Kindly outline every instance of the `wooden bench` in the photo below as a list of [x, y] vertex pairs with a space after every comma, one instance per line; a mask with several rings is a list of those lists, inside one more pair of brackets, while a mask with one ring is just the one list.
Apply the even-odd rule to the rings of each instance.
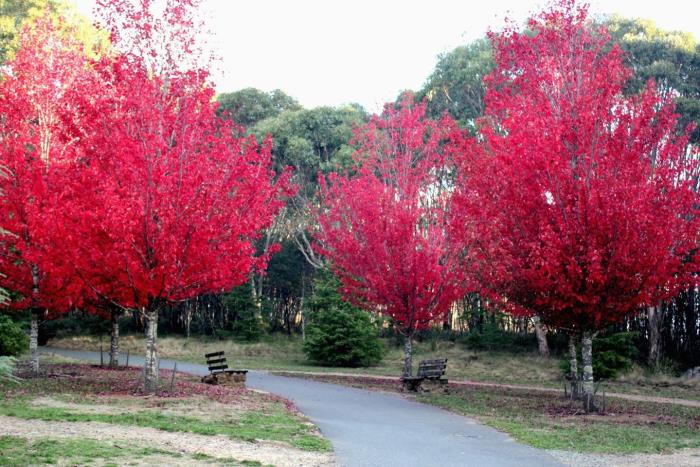
[[229, 369], [226, 359], [224, 351], [220, 351], [216, 352], [208, 353], [205, 356], [210, 374], [202, 378], [202, 382], [210, 384], [232, 384], [245, 383], [248, 370], [234, 369]]
[[444, 391], [447, 389], [448, 381], [444, 376], [446, 370], [447, 358], [443, 359], [424, 360], [419, 363], [418, 371], [416, 376], [406, 377], [402, 377], [402, 382], [407, 390], [416, 392], [423, 389], [422, 385], [425, 380], [430, 381], [431, 383]]

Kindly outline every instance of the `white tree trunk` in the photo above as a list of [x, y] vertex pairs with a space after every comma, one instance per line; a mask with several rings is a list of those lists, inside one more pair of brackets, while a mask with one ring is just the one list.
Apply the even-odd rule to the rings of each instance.
[[[30, 334], [29, 344], [30, 352], [30, 367], [33, 374], [37, 375], [39, 371], [38, 340], [38, 326], [39, 314], [38, 309], [34, 308], [31, 311]], [[33, 286], [32, 290], [34, 304], [36, 304], [39, 292], [39, 273], [37, 265], [32, 265], [31, 270]]]
[[144, 365], [144, 388], [146, 393], [155, 393], [157, 389], [158, 378], [157, 333], [158, 310], [149, 310], [145, 311], [146, 321], [146, 351]]
[[118, 311], [112, 309], [110, 318], [111, 322], [110, 347], [110, 359], [109, 366], [113, 368], [118, 367], [119, 363], [119, 330], [118, 315]]
[[657, 306], [649, 307], [647, 308], [649, 349], [648, 362], [649, 366], [653, 368], [658, 367], [661, 357], [661, 328], [663, 320], [663, 311], [662, 304], [658, 304]]
[[256, 283], [255, 274], [251, 274], [250, 278], [250, 282], [252, 293], [253, 301], [255, 306], [254, 311], [254, 315], [257, 322], [262, 323], [262, 300], [261, 293], [258, 293], [257, 285]]
[[569, 336], [568, 344], [569, 362], [569, 368], [568, 379], [570, 383], [570, 391], [572, 399], [578, 399], [580, 396], [580, 381], [578, 371], [578, 359], [577, 352], [578, 336], [572, 333]]
[[188, 303], [186, 307], [185, 308], [185, 321], [186, 335], [186, 339], [190, 339], [191, 329], [191, 324], [193, 312], [193, 307], [191, 303]]
[[591, 332], [587, 331], [583, 333], [582, 342], [582, 363], [583, 367], [582, 380], [582, 396], [586, 410], [591, 411], [595, 411], [594, 398], [594, 379], [592, 361], [592, 337]]
[[30, 331], [29, 341], [30, 357], [30, 364], [31, 370], [33, 374], [37, 375], [39, 371], [38, 339], [38, 321], [39, 315], [36, 310], [32, 310], [31, 314]]
[[403, 376], [408, 377], [412, 376], [412, 339], [413, 333], [411, 329], [406, 333], [406, 337], [404, 345], [404, 361]]
[[569, 337], [568, 350], [569, 348], [569, 376], [572, 381], [578, 380], [578, 375], [577, 352], [577, 338], [572, 333]]
[[545, 331], [538, 316], [533, 316], [532, 319], [538, 343], [539, 353], [540, 357], [549, 357], [550, 355]]
[[304, 310], [304, 283], [302, 279], [302, 287], [299, 308], [301, 320], [302, 341], [305, 342], [306, 338], [306, 320]]

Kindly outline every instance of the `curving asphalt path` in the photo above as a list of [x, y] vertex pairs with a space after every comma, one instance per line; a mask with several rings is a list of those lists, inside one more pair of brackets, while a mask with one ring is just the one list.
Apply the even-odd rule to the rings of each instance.
[[[373, 467], [415, 466], [419, 467], [510, 466], [526, 467], [533, 466], [561, 466], [545, 452], [517, 443], [506, 435], [467, 418], [430, 406], [411, 401], [397, 395], [379, 393], [332, 384], [272, 375], [258, 371], [249, 371], [247, 386], [267, 391], [289, 399], [318, 426], [324, 435], [333, 445], [338, 461], [344, 466]], [[40, 351], [88, 361], [99, 361], [99, 353], [49, 348]], [[197, 375], [208, 374], [207, 366], [177, 361], [177, 370]], [[174, 367], [174, 360], [161, 359], [161, 369]], [[143, 357], [131, 356], [130, 363], [143, 365]]]

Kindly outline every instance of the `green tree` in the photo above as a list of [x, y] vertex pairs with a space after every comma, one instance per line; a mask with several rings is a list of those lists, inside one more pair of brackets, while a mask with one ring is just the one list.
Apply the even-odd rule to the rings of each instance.
[[43, 15], [48, 11], [53, 15], [62, 17], [65, 22], [65, 27], [69, 28], [70, 32], [85, 48], [88, 54], [95, 56], [101, 53], [109, 46], [108, 34], [104, 31], [98, 31], [93, 25], [91, 21], [76, 10], [74, 3], [66, 0], [0, 0], [0, 63], [4, 63], [13, 56], [17, 45], [17, 38], [19, 30], [27, 23]]
[[344, 167], [351, 163], [351, 148], [348, 143], [352, 136], [353, 127], [364, 123], [368, 117], [366, 113], [359, 105], [349, 105], [344, 107], [334, 108], [330, 107], [285, 111], [274, 117], [263, 120], [251, 128], [251, 132], [259, 139], [271, 134], [273, 141], [273, 155], [277, 169], [280, 170], [286, 166], [292, 166], [295, 170], [296, 183], [301, 183], [305, 194], [315, 191], [317, 172], [334, 170], [339, 166]]
[[23, 23], [27, 20], [39, 16], [47, 6], [54, 3], [50, 0], [0, 0], [0, 62], [4, 63], [11, 57], [17, 44], [17, 34]]
[[352, 306], [343, 300], [338, 290], [340, 284], [337, 278], [327, 270], [323, 270], [314, 282], [314, 292], [308, 304], [309, 320], [304, 350], [310, 360], [323, 365], [348, 367], [369, 366], [381, 361], [383, 349], [379, 336], [379, 328], [368, 313]]
[[248, 285], [243, 285], [233, 289], [231, 292], [223, 296], [223, 304], [233, 312], [232, 320], [228, 330], [235, 339], [242, 340], [248, 342], [256, 342], [260, 340], [263, 332], [263, 326], [257, 309], [257, 305], [253, 299]]
[[274, 117], [284, 111], [290, 111], [301, 110], [301, 106], [295, 99], [278, 89], [268, 93], [255, 88], [250, 87], [233, 92], [220, 94], [217, 98], [219, 105], [218, 111], [219, 115], [228, 114], [236, 124], [248, 128], [254, 125], [258, 122], [267, 118]]
[[619, 43], [626, 55], [626, 64], [633, 69], [634, 75], [627, 86], [627, 91], [631, 94], [639, 92], [649, 79], [653, 79], [662, 95], [672, 95], [676, 97], [677, 111], [680, 115], [679, 125], [683, 127], [692, 122], [698, 125], [691, 137], [691, 142], [697, 144], [700, 140], [700, 45], [690, 33], [678, 31], [668, 31], [658, 28], [652, 20], [630, 19], [613, 15], [605, 24], [614, 40]]
[[326, 173], [352, 165], [352, 147], [348, 144], [353, 135], [353, 128], [367, 121], [368, 115], [357, 103], [337, 108], [326, 107], [298, 110], [286, 110], [275, 116], [261, 121], [252, 127], [251, 132], [259, 139], [271, 135], [273, 143], [273, 159], [277, 171], [281, 171], [290, 166], [294, 168], [293, 181], [299, 187], [296, 195], [288, 204], [282, 220], [276, 224], [277, 229], [273, 236], [278, 239], [283, 237], [290, 238], [304, 255], [306, 260], [315, 267], [323, 267], [322, 260], [316, 256], [311, 248], [307, 232], [309, 220], [308, 207], [313, 204], [317, 186], [317, 177], [319, 172]]
[[470, 44], [458, 47], [451, 51], [440, 56], [433, 72], [416, 96], [418, 100], [427, 99], [427, 111], [429, 116], [437, 118], [447, 111], [462, 127], [473, 128], [475, 119], [483, 115], [485, 90], [482, 81], [484, 76], [491, 72], [494, 66], [491, 45], [487, 39], [483, 38], [475, 41]]

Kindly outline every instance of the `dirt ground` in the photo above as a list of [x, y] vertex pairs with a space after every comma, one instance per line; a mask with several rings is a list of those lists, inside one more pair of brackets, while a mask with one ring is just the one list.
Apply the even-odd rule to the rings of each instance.
[[700, 449], [685, 449], [674, 453], [668, 454], [647, 454], [625, 455], [593, 454], [589, 454], [552, 450], [548, 451], [551, 455], [564, 464], [573, 467], [691, 467], [700, 466]]
[[[129, 444], [160, 449], [190, 455], [198, 453], [221, 459], [232, 458], [241, 461], [256, 461], [266, 465], [272, 465], [280, 467], [313, 466], [336, 466], [333, 454], [303, 451], [273, 442], [261, 442], [251, 443], [231, 440], [223, 436], [206, 436], [189, 433], [167, 432], [155, 429], [130, 426], [121, 426], [95, 422], [50, 422], [38, 420], [25, 420], [12, 417], [0, 416], [0, 435], [7, 435], [23, 437], [29, 439], [55, 439], [78, 438]], [[178, 459], [168, 457], [163, 464], [172, 465]], [[151, 464], [154, 459], [150, 458], [146, 461]]]
[[[46, 441], [91, 440], [125, 454], [114, 458], [96, 457], [90, 464], [147, 465], [228, 465], [246, 462], [267, 466], [336, 466], [335, 455], [323, 449], [308, 449], [294, 445], [297, 436], [313, 440], [317, 430], [296, 409], [291, 402], [265, 392], [248, 390], [244, 387], [203, 385], [196, 376], [178, 373], [173, 385], [167, 384], [164, 389], [153, 395], [141, 393], [139, 385], [140, 370], [135, 368], [108, 369], [92, 365], [44, 361], [40, 378], [22, 373], [24, 367], [20, 365], [18, 371], [22, 378], [18, 383], [0, 383], [0, 398], [6, 411], [0, 417], [0, 437], [7, 436], [34, 442]], [[161, 429], [134, 424], [104, 423], [114, 417], [142, 416], [150, 413], [162, 417], [172, 417], [173, 421], [191, 419], [198, 422], [205, 421], [223, 427], [242, 425], [252, 434], [240, 439], [229, 436]], [[13, 412], [13, 403], [20, 407], [24, 404], [34, 410], [56, 410], [63, 414], [108, 416], [100, 421], [83, 421], [49, 417], [19, 415]], [[264, 435], [267, 429], [274, 431], [279, 423], [283, 434], [288, 432], [290, 439]], [[59, 464], [71, 465], [71, 456], [60, 459], [61, 453], [57, 452]], [[173, 372], [161, 370], [161, 378], [168, 381]], [[271, 416], [270, 421], [260, 421], [255, 415]], [[125, 455], [130, 452], [144, 453], [135, 456]]]

